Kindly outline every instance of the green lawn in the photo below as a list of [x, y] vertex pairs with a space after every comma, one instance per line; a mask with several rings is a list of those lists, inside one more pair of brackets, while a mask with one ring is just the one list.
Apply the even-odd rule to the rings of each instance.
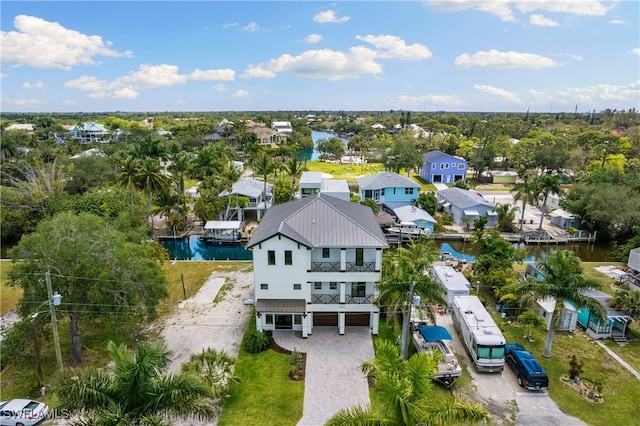
[[336, 179], [342, 179], [346, 180], [350, 183], [355, 184], [358, 176], [377, 173], [384, 170], [382, 164], [377, 163], [357, 165], [353, 164], [337, 164], [318, 161], [313, 161], [305, 163], [308, 171], [322, 172], [330, 174]]
[[10, 310], [15, 308], [22, 295], [22, 289], [18, 287], [13, 287], [8, 285], [9, 277], [8, 275], [12, 265], [11, 260], [0, 260], [0, 316], [5, 316]]

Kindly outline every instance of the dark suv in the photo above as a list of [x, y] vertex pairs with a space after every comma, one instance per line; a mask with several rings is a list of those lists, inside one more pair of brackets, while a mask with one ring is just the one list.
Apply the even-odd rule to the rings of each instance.
[[532, 390], [540, 390], [548, 388], [548, 377], [546, 373], [531, 353], [525, 349], [521, 344], [509, 343], [505, 345], [505, 357], [506, 361], [517, 375], [518, 384], [522, 387]]

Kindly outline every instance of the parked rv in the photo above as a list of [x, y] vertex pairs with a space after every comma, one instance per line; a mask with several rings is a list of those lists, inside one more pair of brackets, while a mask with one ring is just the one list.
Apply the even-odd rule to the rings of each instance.
[[532, 390], [540, 390], [548, 388], [548, 376], [544, 370], [532, 354], [519, 344], [511, 343], [505, 344], [506, 359], [507, 363], [513, 370], [517, 376], [518, 384], [522, 387]]
[[453, 300], [452, 314], [453, 324], [467, 351], [476, 370], [487, 372], [503, 372], [505, 359], [505, 340], [499, 328], [489, 313], [484, 307], [477, 296], [455, 296]]

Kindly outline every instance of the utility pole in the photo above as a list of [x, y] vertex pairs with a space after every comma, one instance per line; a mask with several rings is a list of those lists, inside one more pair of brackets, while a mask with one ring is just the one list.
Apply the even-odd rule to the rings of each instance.
[[58, 369], [61, 371], [63, 370], [63, 365], [61, 352], [58, 332], [57, 323], [56, 313], [54, 305], [59, 305], [61, 296], [56, 293], [56, 299], [54, 302], [54, 296], [52, 291], [52, 287], [50, 275], [50, 268], [47, 264], [47, 271], [45, 276], [49, 300], [49, 306], [51, 318], [53, 335]]
[[414, 291], [415, 285], [415, 281], [413, 281], [410, 287], [408, 295], [408, 300], [407, 311], [404, 316], [403, 321], [402, 333], [401, 340], [401, 357], [404, 361], [407, 356], [408, 337], [409, 333], [410, 320], [411, 312], [411, 308], [413, 301]]

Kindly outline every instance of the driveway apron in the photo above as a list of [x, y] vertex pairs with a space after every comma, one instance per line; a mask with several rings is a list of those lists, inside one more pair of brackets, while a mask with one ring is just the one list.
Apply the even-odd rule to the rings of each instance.
[[287, 330], [274, 330], [273, 337], [278, 345], [289, 350], [295, 350], [306, 353], [306, 362], [303, 418], [298, 422], [298, 426], [318, 426], [323, 424], [341, 409], [370, 403], [367, 380], [361, 371], [361, 366], [364, 361], [374, 357], [371, 333], [369, 327], [347, 327], [344, 335], [339, 335], [336, 327], [313, 327], [313, 333], [303, 340], [297, 333]]

